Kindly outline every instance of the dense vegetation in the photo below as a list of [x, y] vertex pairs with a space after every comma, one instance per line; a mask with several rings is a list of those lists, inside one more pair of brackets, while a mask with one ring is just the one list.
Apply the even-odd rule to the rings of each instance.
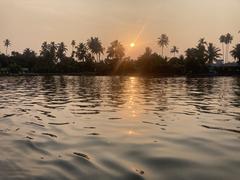
[[[98, 37], [92, 37], [85, 43], [80, 43], [78, 44], [73, 40], [71, 44], [71, 56], [66, 55], [68, 50], [66, 46], [63, 42], [59, 43], [51, 42], [52, 43], [43, 42], [41, 46], [40, 55], [28, 48], [21, 53], [13, 51], [9, 56], [8, 50], [11, 43], [9, 39], [4, 40], [4, 45], [6, 48], [6, 54], [0, 54], [0, 74], [7, 74], [12, 73], [16, 74], [23, 73], [60, 73], [95, 74], [99, 75], [118, 74], [150, 74], [173, 75], [215, 74], [239, 74], [240, 70], [239, 66], [213, 66], [214, 62], [218, 62], [221, 57], [225, 63], [228, 61], [229, 47], [233, 38], [230, 34], [222, 35], [219, 40], [222, 44], [222, 54], [220, 49], [216, 47], [211, 43], [207, 43], [203, 38], [198, 41], [197, 46], [186, 50], [184, 55], [176, 56], [179, 52], [179, 50], [175, 45], [171, 49], [172, 57], [170, 58], [164, 56], [164, 48], [168, 46], [169, 42], [169, 38], [166, 34], [162, 34], [158, 39], [158, 44], [161, 48], [161, 55], [152, 51], [148, 46], [143, 54], [138, 59], [133, 60], [129, 57], [125, 57], [125, 50], [122, 44], [117, 40], [112, 42], [106, 50], [104, 47]], [[240, 63], [240, 44], [237, 44], [230, 53], [237, 62]]]

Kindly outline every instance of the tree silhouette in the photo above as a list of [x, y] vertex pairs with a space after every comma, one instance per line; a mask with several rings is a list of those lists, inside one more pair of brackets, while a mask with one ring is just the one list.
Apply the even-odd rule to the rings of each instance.
[[40, 56], [41, 56], [45, 59], [49, 61], [52, 61], [53, 63], [57, 63], [56, 50], [57, 52], [58, 46], [54, 43], [56, 42], [51, 42], [49, 45], [46, 41], [42, 43], [40, 52]]
[[230, 52], [233, 57], [233, 58], [238, 60], [238, 63], [240, 63], [240, 44], [238, 44], [233, 48], [234, 49]]
[[197, 57], [197, 53], [198, 55], [197, 50], [196, 48], [189, 48], [185, 51], [187, 58], [192, 59], [196, 59]]
[[[239, 29], [238, 34], [240, 34], [240, 30]], [[239, 41], [240, 43], [240, 38]]]
[[125, 55], [125, 50], [122, 44], [117, 40], [116, 40], [112, 42], [110, 46], [109, 48], [108, 46], [107, 53], [108, 55], [106, 56], [110, 59], [112, 59], [121, 60]]
[[21, 56], [21, 53], [14, 51], [12, 51], [11, 54], [12, 57], [17, 57]]
[[150, 47], [146, 47], [145, 49], [145, 53], [142, 55], [145, 57], [150, 57], [152, 54], [152, 49]]
[[57, 48], [57, 44], [56, 46], [55, 42], [51, 42], [48, 46], [49, 46], [49, 50], [50, 60], [54, 62], [55, 63], [57, 63], [56, 54]]
[[76, 45], [76, 41], [74, 40], [72, 40], [71, 44], [72, 48], [72, 52], [71, 57], [74, 58], [75, 52], [74, 50]]
[[221, 54], [219, 53], [221, 50], [213, 45], [213, 43], [209, 43], [207, 50], [207, 55], [208, 63], [211, 64], [221, 56]]
[[86, 45], [83, 43], [79, 43], [79, 44], [76, 48], [76, 56], [78, 60], [83, 62], [87, 60], [86, 59], [89, 53], [88, 54], [88, 49]]
[[169, 39], [167, 35], [166, 34], [162, 34], [158, 39], [158, 44], [162, 49], [162, 55], [163, 57], [163, 53], [164, 47], [167, 47], [169, 43]]
[[207, 43], [204, 38], [201, 38], [198, 42], [196, 49], [197, 47], [197, 52], [196, 50], [197, 54], [196, 55], [199, 61], [202, 61], [202, 63], [206, 63], [207, 61], [207, 51], [206, 49]]
[[201, 38], [198, 42], [196, 48], [190, 48], [186, 50], [186, 71], [191, 74], [192, 73], [197, 73], [206, 72], [206, 62], [208, 61], [207, 46], [206, 48], [207, 43], [204, 38]]
[[23, 54], [24, 57], [31, 58], [35, 58], [37, 56], [36, 52], [35, 52], [29, 48], [25, 48], [27, 49], [24, 49]]
[[176, 54], [179, 53], [179, 49], [175, 46], [173, 46], [170, 52], [174, 54], [174, 58]]
[[65, 44], [63, 43], [65, 42], [60, 42], [62, 43], [59, 43], [57, 47], [56, 56], [58, 60], [62, 61], [66, 56], [67, 49]]
[[141, 64], [146, 62], [143, 61], [149, 61], [150, 60], [153, 53], [151, 48], [150, 47], [146, 47], [145, 50], [144, 54], [139, 57], [138, 58], [138, 62], [139, 60]]
[[[72, 55], [67, 56], [67, 46], [62, 42], [58, 44], [54, 42], [49, 43], [45, 41], [42, 43], [39, 56], [33, 51], [27, 47], [22, 54], [13, 50], [10, 56], [6, 55], [8, 48], [11, 44], [9, 40], [3, 41], [6, 48], [6, 54], [0, 54], [0, 67], [5, 68], [8, 72], [17, 73], [22, 72], [21, 69], [28, 69], [28, 72], [35, 73], [87, 73], [103, 75], [114, 74], [118, 75], [123, 74], [137, 73], [148, 74], [178, 75], [207, 74], [213, 71], [220, 74], [235, 74], [239, 72], [239, 67], [232, 66], [228, 68], [216, 67], [215, 66], [210, 68], [208, 65], [214, 63], [220, 56], [220, 49], [216, 47], [211, 43], [207, 43], [204, 38], [200, 39], [195, 47], [186, 50], [186, 56], [175, 57], [176, 53], [178, 53], [178, 48], [174, 46], [170, 48], [170, 52], [175, 56], [171, 58], [163, 57], [163, 51], [165, 47], [167, 47], [169, 41], [167, 35], [162, 35], [159, 39], [158, 43], [162, 50], [162, 56], [158, 53], [153, 52], [151, 48], [147, 47], [145, 53], [142, 55], [135, 61], [130, 58], [124, 58], [125, 52], [123, 45], [117, 40], [112, 42], [107, 49], [107, 56], [104, 61], [100, 61], [100, 55], [103, 54], [104, 49], [100, 40], [96, 37], [91, 37], [86, 43], [80, 43], [76, 46], [74, 39], [71, 43], [72, 49]], [[223, 47], [223, 53], [228, 52], [229, 46], [233, 38], [229, 33], [226, 35], [222, 35], [219, 39]], [[230, 53], [240, 64], [240, 44], [237, 44]]]
[[46, 59], [48, 60], [50, 57], [49, 46], [47, 42], [45, 41], [44, 41], [41, 46], [40, 55], [41, 56]]
[[94, 55], [98, 56], [98, 59], [96, 56], [95, 60], [97, 60], [97, 58], [99, 62], [100, 61], [100, 57], [102, 53], [103, 55], [104, 49], [102, 45], [102, 42], [100, 41], [98, 37], [91, 37], [91, 38], [87, 40], [87, 45], [89, 49], [93, 56]]
[[232, 42], [233, 38], [233, 36], [229, 33], [227, 33], [225, 37], [227, 38], [225, 38], [226, 50], [226, 63], [228, 61], [229, 47]]
[[8, 55], [8, 49], [10, 45], [11, 47], [11, 43], [9, 39], [7, 39], [4, 41], [4, 45], [6, 48], [6, 55]]
[[206, 43], [205, 38], [201, 38], [198, 42], [198, 45], [203, 46], [203, 45], [207, 45], [207, 41]]
[[225, 58], [224, 45], [226, 41], [226, 36], [225, 35], [221, 35], [219, 38], [219, 40], [222, 45], [222, 55], [224, 63], [225, 63]]

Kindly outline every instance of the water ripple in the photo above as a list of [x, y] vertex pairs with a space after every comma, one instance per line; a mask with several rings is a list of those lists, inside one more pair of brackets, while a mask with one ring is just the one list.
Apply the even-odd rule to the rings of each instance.
[[230, 179], [239, 179], [240, 159], [239, 155], [240, 147], [240, 115], [239, 111], [240, 103], [240, 78], [236, 77], [204, 78], [165, 78], [143, 77], [101, 77], [67, 76], [37, 76], [33, 77], [0, 77], [0, 132], [1, 138], [0, 154], [0, 179], [81, 179], [120, 180], [124, 179], [133, 180], [152, 179], [150, 180], [169, 179], [217, 179], [221, 180]]

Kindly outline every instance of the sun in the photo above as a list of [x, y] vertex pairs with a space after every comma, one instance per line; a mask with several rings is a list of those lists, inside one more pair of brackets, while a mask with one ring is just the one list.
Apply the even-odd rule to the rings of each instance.
[[131, 48], [134, 48], [135, 47], [135, 43], [133, 41], [130, 45]]

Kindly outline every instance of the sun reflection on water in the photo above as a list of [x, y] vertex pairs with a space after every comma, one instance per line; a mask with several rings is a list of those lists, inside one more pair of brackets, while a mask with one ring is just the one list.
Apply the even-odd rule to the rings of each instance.
[[137, 99], [136, 95], [138, 91], [136, 87], [138, 86], [138, 82], [136, 78], [134, 77], [130, 77], [128, 83], [129, 85], [127, 90], [128, 92], [127, 103], [126, 103], [128, 110], [129, 108], [129, 113], [132, 118], [136, 118], [138, 115], [137, 105], [136, 101]]
[[130, 136], [137, 135], [138, 135], [140, 134], [135, 131], [131, 130], [130, 130], [126, 133]]

